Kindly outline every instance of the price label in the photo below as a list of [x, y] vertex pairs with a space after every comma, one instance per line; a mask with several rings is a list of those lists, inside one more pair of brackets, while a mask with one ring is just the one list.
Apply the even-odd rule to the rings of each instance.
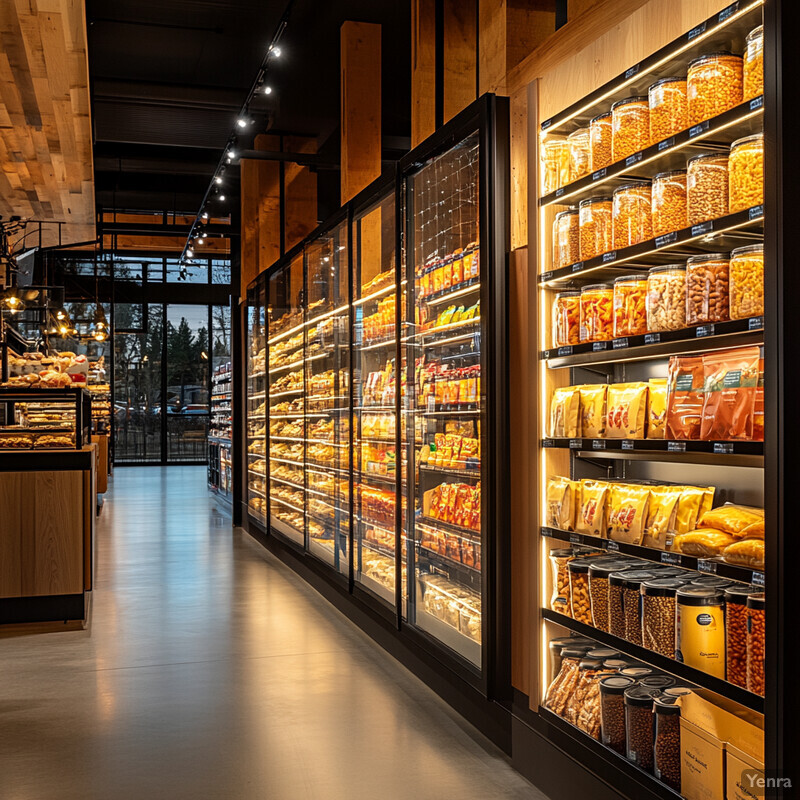
[[702, 338], [710, 336], [713, 336], [715, 332], [715, 328], [713, 324], [702, 326], [696, 328], [696, 338]]
[[592, 352], [599, 352], [604, 351], [608, 349], [607, 345], [609, 344], [606, 340], [601, 342], [596, 342], [592, 343]]
[[692, 237], [699, 236], [711, 232], [713, 229], [713, 221], [708, 221], [701, 224], [696, 225], [691, 227], [691, 233]]
[[555, 193], [555, 197], [557, 198], [561, 197], [564, 193], [565, 189], [565, 187], [560, 187], [562, 188], [557, 189]]
[[755, 110], [763, 106], [763, 94], [762, 96], [757, 97], [750, 101], [749, 107], [751, 111]]
[[748, 325], [748, 329], [750, 331], [763, 329], [764, 325], [764, 316], [756, 316], [749, 319]]
[[628, 79], [634, 76], [638, 73], [640, 68], [640, 64], [636, 64], [628, 69], [625, 73], [625, 79]]
[[687, 35], [688, 42], [699, 36], [704, 33], [706, 29], [706, 23], [705, 21], [690, 31]]
[[562, 346], [558, 348], [557, 352], [558, 356], [568, 356], [573, 354], [573, 346], [570, 345], [566, 346]]
[[709, 121], [707, 120], [703, 122], [691, 127], [689, 130], [689, 139], [695, 138], [703, 133], [709, 129]]
[[667, 452], [686, 452], [686, 442], [682, 441], [669, 441], [667, 444]]
[[676, 553], [668, 552], [665, 551], [661, 553], [661, 563], [675, 565], [682, 565], [682, 558], [680, 554]]
[[750, 220], [757, 219], [763, 217], [763, 205], [759, 205], [750, 208], [748, 214]]
[[547, 438], [542, 440], [542, 446], [545, 448], [551, 448], [556, 447], [556, 442], [551, 439]]
[[630, 451], [634, 450], [634, 444], [633, 440], [622, 440], [622, 444], [621, 449], [625, 451]]
[[570, 449], [582, 449], [583, 445], [583, 440], [579, 438], [575, 439], [570, 439], [569, 444]]
[[607, 544], [607, 551], [619, 552], [620, 548], [618, 542], [611, 540], [609, 540]]
[[619, 349], [626, 348], [630, 345], [627, 337], [622, 337], [612, 340], [612, 349], [616, 350]]
[[716, 454], [730, 454], [734, 452], [734, 446], [732, 442], [715, 442], [713, 445], [713, 452]]
[[675, 137], [673, 136], [659, 142], [658, 147], [658, 152], [668, 149], [674, 146], [675, 142]]
[[541, 530], [541, 535], [548, 538], [553, 536], [553, 529], [547, 527], [543, 527]]
[[549, 272], [542, 273], [540, 276], [540, 282], [544, 283], [548, 282], [552, 279], [553, 275], [553, 271], [547, 271]]
[[592, 442], [592, 450], [606, 450], [606, 441], [601, 439], [593, 439]]
[[571, 269], [572, 273], [580, 272], [583, 268], [584, 266], [584, 262], [580, 261], [582, 262], [577, 262], [573, 264]]
[[430, 395], [427, 400], [427, 412], [436, 412], [435, 401], [435, 396]]
[[666, 245], [673, 243], [677, 240], [677, 232], [674, 231], [667, 234], [655, 238], [655, 244], [656, 248], [660, 248]]
[[737, 11], [739, 6], [739, 2], [736, 2], [719, 12], [718, 19], [719, 24], [724, 21]]
[[752, 575], [752, 582], [754, 586], [763, 587], [765, 586], [765, 576], [763, 572], [754, 571]]
[[571, 533], [573, 534], [570, 534], [569, 539], [570, 543], [575, 544], [582, 544], [582, 540], [580, 535], [575, 533]]
[[541, 124], [541, 130], [544, 131], [548, 129], [552, 124], [553, 123], [553, 119], [552, 118], [545, 121]]
[[626, 158], [625, 162], [625, 166], [629, 167], [633, 165], [642, 160], [642, 152], [640, 151]]
[[660, 333], [651, 333], [645, 334], [644, 343], [647, 345], [661, 343], [661, 337]]
[[603, 168], [592, 173], [591, 179], [593, 182], [605, 177], [607, 173], [607, 168]]
[[711, 560], [705, 559], [698, 559], [697, 566], [698, 571], [706, 573], [717, 573], [717, 562]]

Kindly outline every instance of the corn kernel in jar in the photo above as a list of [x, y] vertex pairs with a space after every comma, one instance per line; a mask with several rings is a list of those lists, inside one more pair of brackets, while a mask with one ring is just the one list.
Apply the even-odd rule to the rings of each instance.
[[554, 300], [552, 312], [553, 344], [556, 348], [580, 343], [580, 305], [581, 291], [567, 291], [557, 293]]
[[686, 325], [699, 325], [729, 320], [729, 261], [727, 255], [720, 253], [712, 253], [693, 257], [687, 261], [686, 276]]
[[570, 149], [570, 180], [574, 181], [582, 177], [590, 172], [590, 135], [588, 126], [572, 132], [567, 138]]
[[564, 186], [570, 182], [570, 154], [569, 145], [566, 138], [551, 136], [544, 141], [541, 148], [543, 165], [543, 179], [542, 194], [548, 194]]
[[763, 244], [756, 244], [732, 250], [730, 257], [730, 319], [743, 319], [764, 314], [764, 259]]
[[647, 274], [638, 273], [631, 275], [618, 277], [614, 282], [613, 295], [614, 317], [614, 337], [621, 337], [639, 335], [647, 332], [646, 300], [647, 292]]
[[728, 213], [729, 201], [728, 157], [726, 155], [711, 154], [697, 156], [689, 160], [687, 167], [687, 224], [693, 226], [706, 221], [724, 216]]
[[763, 203], [763, 186], [764, 182], [763, 163], [763, 133], [759, 133], [735, 141], [731, 146], [729, 160], [729, 212], [733, 213], [759, 205]]
[[709, 54], [696, 59], [689, 64], [687, 80], [688, 114], [690, 127], [718, 115], [743, 102], [743, 58], [726, 51], [722, 51]]
[[688, 127], [687, 86], [686, 78], [679, 77], [668, 77], [661, 79], [650, 86], [648, 92], [649, 107], [650, 139], [651, 143], [660, 142]]
[[679, 230], [687, 226], [687, 177], [685, 169], [656, 174], [652, 184], [652, 220], [653, 236], [657, 237], [670, 232]]
[[608, 166], [612, 163], [612, 141], [613, 137], [612, 126], [612, 115], [610, 111], [592, 118], [590, 125], [590, 167], [593, 172]]
[[652, 221], [651, 208], [652, 198], [651, 183], [647, 182], [626, 184], [613, 191], [613, 236], [612, 243], [614, 249], [621, 248], [634, 245], [652, 238]]
[[580, 261], [579, 211], [572, 209], [568, 209], [557, 214], [553, 224], [553, 268], [557, 269]]
[[649, 108], [647, 97], [641, 97], [635, 96], [618, 101], [612, 105], [612, 161], [617, 162], [636, 152], [645, 148], [650, 144]]
[[593, 284], [583, 288], [581, 292], [580, 309], [580, 342], [589, 342], [610, 340], [613, 336], [613, 288], [607, 284]]
[[677, 330], [686, 327], [686, 267], [682, 265], [665, 265], [651, 268], [648, 273], [647, 300], [647, 326], [649, 331], [654, 332]]
[[612, 202], [611, 197], [595, 197], [580, 201], [579, 209], [580, 259], [584, 261], [612, 250]]
[[747, 101], [763, 94], [763, 25], [757, 27], [747, 35], [743, 69], [743, 100]]

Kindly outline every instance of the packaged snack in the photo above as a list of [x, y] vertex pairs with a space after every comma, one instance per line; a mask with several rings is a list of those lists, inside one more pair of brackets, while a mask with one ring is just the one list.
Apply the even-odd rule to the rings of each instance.
[[694, 531], [676, 536], [672, 546], [673, 551], [700, 557], [713, 557], [722, 554], [724, 549], [735, 542], [734, 537], [727, 533], [709, 528], [699, 528]]
[[751, 440], [753, 433], [753, 420], [758, 374], [760, 347], [754, 346], [707, 354], [703, 359], [704, 369], [704, 398], [700, 436], [704, 440]]
[[764, 441], [764, 359], [762, 358], [759, 363], [759, 378], [755, 396], [753, 426], [753, 441]]
[[674, 526], [676, 534], [688, 533], [696, 528], [698, 519], [710, 509], [713, 502], [714, 489], [710, 487], [705, 488], [701, 487], [685, 486], [682, 490], [677, 504]]
[[606, 503], [609, 486], [607, 482], [584, 479], [580, 483], [580, 503], [576, 513], [575, 530], [581, 533], [598, 536], [605, 538], [607, 533], [606, 522]]
[[667, 537], [670, 532], [674, 531], [677, 513], [678, 503], [685, 487], [677, 486], [652, 486], [650, 490], [650, 499], [644, 534], [642, 542], [644, 546], [653, 547], [662, 550], [666, 548]]
[[607, 438], [620, 439], [643, 439], [645, 434], [646, 409], [647, 405], [648, 383], [639, 383], [609, 384], [607, 396], [607, 421], [606, 434]]
[[667, 391], [666, 438], [678, 440], [699, 439], [703, 410], [703, 396], [704, 374], [702, 357], [682, 357], [674, 356], [670, 358]]
[[745, 539], [754, 538], [758, 538], [763, 539], [765, 535], [765, 522], [763, 518], [747, 526], [740, 534], [741, 538]]
[[613, 540], [634, 544], [641, 544], [650, 500], [650, 487], [631, 484], [612, 484], [610, 488], [608, 519], [609, 537]]
[[646, 439], [665, 439], [666, 406], [667, 402], [667, 378], [651, 378], [648, 382], [647, 429]]
[[549, 436], [553, 438], [573, 438], [579, 436], [579, 424], [580, 390], [575, 386], [555, 389], [551, 403]]
[[761, 539], [746, 539], [732, 543], [724, 549], [722, 555], [726, 562], [737, 565], [759, 570], [763, 570], [765, 565], [765, 542]]
[[606, 400], [608, 387], [604, 384], [596, 385], [584, 385], [579, 387], [580, 399], [580, 428], [579, 435], [585, 438], [601, 438], [605, 436], [606, 428]]
[[580, 483], [561, 477], [555, 477], [548, 479], [547, 494], [546, 526], [568, 531], [574, 531], [576, 506], [580, 491]]
[[725, 504], [709, 511], [701, 516], [699, 523], [703, 528], [711, 528], [728, 533], [738, 538], [742, 538], [746, 529], [755, 523], [764, 521], [764, 509], [744, 506], [730, 503]]

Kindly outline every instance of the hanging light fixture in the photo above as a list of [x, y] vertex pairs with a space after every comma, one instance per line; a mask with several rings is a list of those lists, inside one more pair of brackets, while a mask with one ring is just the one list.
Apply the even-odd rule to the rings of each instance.
[[15, 287], [10, 287], [5, 289], [0, 296], [0, 304], [8, 311], [13, 314], [20, 312], [25, 308], [25, 304], [18, 289]]

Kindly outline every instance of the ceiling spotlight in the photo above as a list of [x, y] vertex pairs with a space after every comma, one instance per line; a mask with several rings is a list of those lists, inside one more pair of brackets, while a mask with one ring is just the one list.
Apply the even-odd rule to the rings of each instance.
[[190, 248], [188, 248], [186, 252], [188, 258], [192, 258], [194, 255], [194, 253], [192, 249]]
[[0, 298], [0, 304], [12, 313], [17, 313], [24, 309], [25, 305], [17, 289], [15, 288], [9, 288], [4, 292]]
[[207, 220], [209, 219], [209, 215], [208, 212], [204, 212], [201, 216], [201, 217], [203, 220]]
[[216, 184], [221, 185], [223, 181], [222, 177], [218, 176], [216, 176], [214, 180]]
[[223, 202], [226, 200], [226, 196], [224, 194], [220, 194], [222, 195], [219, 195], [219, 200]]
[[238, 127], [243, 128], [247, 127], [248, 123], [249, 124], [247, 120], [243, 118], [238, 118], [237, 123]]
[[236, 154], [235, 150], [231, 149], [228, 153], [228, 158], [231, 159], [231, 160], [236, 158]]
[[273, 56], [278, 57], [282, 56], [281, 55], [281, 51], [280, 47], [276, 46], [271, 46], [270, 48], [270, 52]]
[[196, 245], [201, 245], [204, 243], [202, 238], [200, 238], [196, 240]]
[[200, 238], [203, 239], [207, 238], [207, 234], [208, 235], [205, 231], [201, 234]]
[[264, 92], [266, 95], [270, 95], [272, 92], [273, 91], [271, 86], [267, 85], [264, 88]]

